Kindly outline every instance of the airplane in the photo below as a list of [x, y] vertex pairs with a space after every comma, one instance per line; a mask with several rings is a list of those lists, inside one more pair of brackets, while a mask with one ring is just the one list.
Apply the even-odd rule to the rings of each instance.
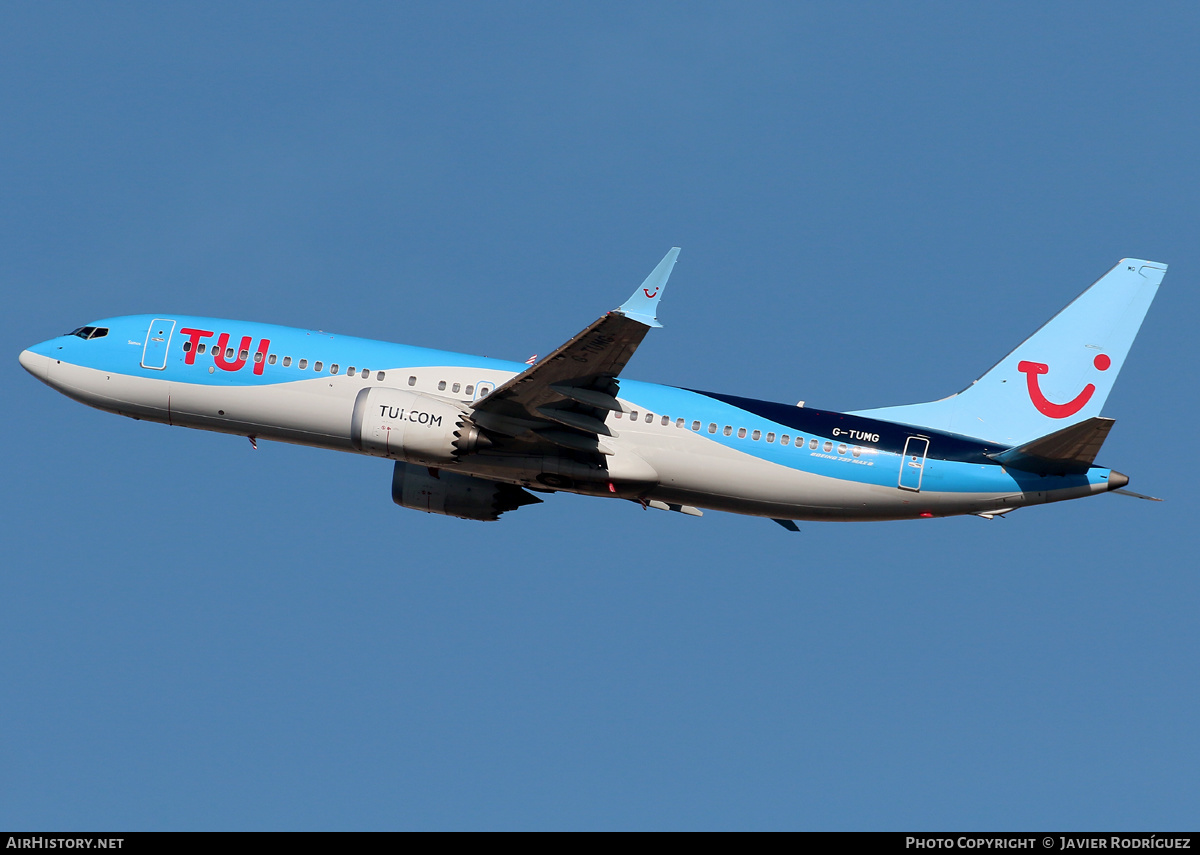
[[963, 391], [937, 401], [843, 413], [625, 379], [621, 374], [648, 332], [661, 326], [656, 311], [680, 251], [673, 247], [630, 298], [542, 359], [521, 363], [267, 324], [169, 314], [124, 316], [98, 320], [24, 350], [18, 360], [37, 379], [81, 403], [128, 417], [249, 437], [337, 450], [393, 460], [392, 499], [405, 508], [487, 522], [557, 491], [634, 501], [644, 507], [696, 516], [711, 510], [768, 518], [795, 532], [797, 520], [898, 520], [970, 515], [991, 519], [1016, 509], [1114, 491], [1149, 499], [1126, 489], [1129, 477], [1093, 463], [1115, 421], [1099, 414], [1166, 271], [1166, 264], [1125, 258], [1042, 327]]

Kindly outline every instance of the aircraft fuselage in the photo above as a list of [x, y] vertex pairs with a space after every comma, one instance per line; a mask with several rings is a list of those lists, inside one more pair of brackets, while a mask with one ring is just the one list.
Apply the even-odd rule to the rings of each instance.
[[[885, 420], [621, 379], [616, 399], [621, 410], [603, 410], [603, 427], [593, 430], [602, 452], [580, 452], [582, 417], [558, 409], [551, 414], [565, 426], [558, 432], [532, 428], [504, 415], [475, 416], [474, 405], [529, 368], [519, 363], [279, 326], [199, 317], [139, 315], [97, 321], [83, 329], [108, 331], [102, 336], [58, 336], [24, 351], [20, 361], [37, 379], [89, 406], [142, 420], [401, 460], [416, 466], [535, 489], [630, 499], [672, 510], [703, 508], [788, 520], [881, 520], [996, 513], [1028, 505], [1081, 497], [1124, 486], [1128, 478], [1094, 465], [1077, 474], [1041, 475], [1005, 467], [987, 455], [1004, 451], [1005, 445]], [[421, 432], [446, 437], [453, 447], [426, 438]], [[589, 391], [567, 391], [576, 401]]]

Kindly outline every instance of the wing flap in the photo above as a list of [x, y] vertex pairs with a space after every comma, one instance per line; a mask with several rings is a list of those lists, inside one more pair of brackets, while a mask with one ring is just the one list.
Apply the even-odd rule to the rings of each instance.
[[612, 449], [601, 442], [596, 437], [583, 434], [547, 428], [545, 429], [535, 429], [533, 433], [543, 439], [565, 448], [592, 454], [612, 455], [614, 453]]
[[585, 413], [563, 408], [547, 407], [538, 407], [536, 412], [546, 418], [564, 425], [589, 433], [613, 437], [617, 436], [603, 421]]
[[601, 391], [564, 384], [551, 384], [550, 389], [569, 399], [588, 406], [615, 412], [626, 412], [625, 408], [613, 396]]

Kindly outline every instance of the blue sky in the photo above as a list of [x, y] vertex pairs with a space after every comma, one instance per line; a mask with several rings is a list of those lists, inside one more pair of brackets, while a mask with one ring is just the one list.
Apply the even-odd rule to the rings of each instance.
[[[6, 343], [0, 627], [0, 826], [62, 829], [505, 828], [1158, 829], [1195, 827], [1198, 759], [1197, 502], [1184, 455], [1197, 418], [1196, 289], [1200, 13], [1190, 4], [562, 4], [22, 4], [0, 7], [0, 330]], [[1125, 255], [1172, 265], [1104, 413], [1119, 420], [1100, 457], [1162, 505], [1109, 495], [982, 520], [806, 525], [793, 535], [766, 521], [709, 512], [702, 520], [564, 495], [484, 525], [394, 507], [387, 462], [129, 421], [77, 405], [28, 377], [15, 360], [21, 348], [103, 316], [158, 311], [263, 320], [519, 360], [551, 349], [624, 299], [673, 244], [683, 248], [654, 331], [627, 370], [631, 377], [840, 410], [930, 400], [961, 389]]]

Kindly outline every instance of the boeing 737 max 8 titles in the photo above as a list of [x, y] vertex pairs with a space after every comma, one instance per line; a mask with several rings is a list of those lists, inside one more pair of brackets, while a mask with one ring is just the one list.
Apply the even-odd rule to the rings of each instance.
[[84, 404], [138, 419], [393, 459], [392, 497], [402, 507], [486, 521], [557, 491], [631, 500], [650, 507], [698, 516], [710, 509], [770, 518], [794, 531], [794, 520], [893, 520], [973, 514], [989, 518], [1021, 507], [1122, 490], [1129, 478], [1093, 463], [1114, 421], [1099, 414], [1167, 268], [1161, 263], [1126, 258], [964, 391], [935, 402], [842, 413], [623, 379], [622, 373], [649, 329], [659, 327], [656, 310], [680, 250], [672, 249], [628, 300], [533, 365], [258, 323], [175, 315], [136, 315], [99, 320], [21, 352], [20, 363], [39, 380]]

